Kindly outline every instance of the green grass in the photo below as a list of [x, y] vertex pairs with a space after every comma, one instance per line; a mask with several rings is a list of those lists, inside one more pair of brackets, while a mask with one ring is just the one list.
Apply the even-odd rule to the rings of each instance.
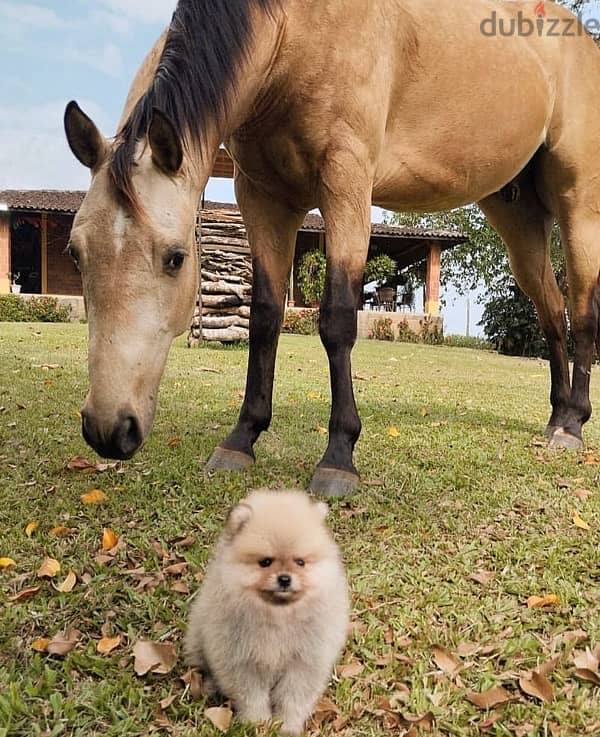
[[[542, 361], [512, 359], [473, 350], [361, 341], [354, 353], [355, 388], [364, 428], [355, 456], [364, 482], [350, 502], [334, 502], [330, 521], [347, 563], [356, 626], [342, 661], [360, 660], [365, 669], [355, 678], [334, 677], [328, 693], [348, 721], [340, 733], [358, 737], [388, 735], [380, 699], [401, 691], [400, 713], [411, 717], [431, 711], [437, 723], [432, 734], [509, 736], [520, 733], [534, 736], [600, 734], [600, 689], [575, 677], [571, 645], [557, 644], [557, 634], [582, 628], [589, 638], [579, 648], [600, 643], [600, 496], [595, 449], [600, 447], [600, 421], [594, 416], [585, 430], [589, 455], [547, 451], [538, 440], [548, 416], [548, 370]], [[171, 559], [190, 563], [184, 579], [193, 592], [229, 507], [255, 486], [306, 487], [327, 439], [317, 428], [328, 425], [329, 394], [326, 358], [316, 337], [283, 336], [280, 345], [272, 429], [257, 442], [257, 465], [244, 475], [206, 474], [202, 465], [236, 420], [245, 380], [246, 351], [205, 348], [190, 352], [179, 339], [173, 347], [162, 386], [154, 431], [135, 459], [96, 476], [64, 469], [67, 459], [79, 454], [97, 460], [80, 437], [78, 412], [86, 392], [86, 327], [81, 325], [1, 324], [0, 335], [0, 555], [13, 558], [17, 565], [0, 572], [0, 737], [79, 737], [169, 734], [186, 737], [217, 734], [204, 717], [204, 703], [193, 702], [178, 677], [185, 671], [181, 660], [169, 675], [136, 677], [130, 649], [141, 638], [180, 643], [191, 595], [172, 591], [173, 577], [159, 575], [165, 564], [157, 548], [166, 548]], [[520, 675], [559, 654], [562, 658], [550, 677], [555, 698], [549, 705], [526, 696], [517, 688]], [[469, 703], [464, 694], [502, 684], [517, 701], [498, 708], [499, 718], [484, 732], [488, 714]], [[75, 649], [62, 659], [31, 650], [36, 638], [51, 637], [68, 626], [83, 633]], [[456, 652], [462, 642], [478, 646], [455, 679], [441, 672], [431, 657], [434, 644]], [[60, 582], [70, 569], [79, 577], [73, 592], [61, 594], [34, 574], [46, 555], [61, 562]], [[127, 543], [111, 565], [97, 561], [104, 526], [113, 529]], [[123, 635], [122, 645], [106, 657], [95, 651], [103, 632]], [[526, 608], [528, 596], [558, 594], [561, 603], [544, 610]], [[84, 506], [79, 495], [93, 488], [103, 489], [109, 500], [101, 506]], [[496, 573], [485, 587], [468, 577], [479, 569]], [[21, 588], [42, 585], [29, 600], [9, 601]], [[73, 536], [61, 539], [49, 533], [58, 524], [76, 529]], [[600, 408], [600, 377], [594, 368], [592, 401]], [[588, 531], [576, 528], [572, 516], [576, 508], [592, 528]], [[232, 736], [255, 735], [254, 729], [234, 722]], [[193, 534], [197, 543], [180, 548], [174, 540]], [[41, 524], [29, 539], [23, 530], [32, 519]], [[572, 493], [579, 487], [593, 492], [584, 502]], [[150, 583], [140, 588], [141, 575], [125, 573], [140, 568]], [[176, 696], [161, 716], [159, 700]], [[314, 734], [334, 735], [331, 722]], [[398, 427], [399, 437], [388, 436], [390, 426]]]

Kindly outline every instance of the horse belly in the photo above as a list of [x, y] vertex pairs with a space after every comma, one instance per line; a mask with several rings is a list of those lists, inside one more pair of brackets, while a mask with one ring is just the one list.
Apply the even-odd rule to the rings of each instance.
[[[478, 21], [491, 6], [475, 1], [460, 6], [463, 16], [456, 19], [461, 35], [452, 42], [437, 30], [450, 27], [457, 5], [441, 2], [435, 11], [444, 15], [443, 22], [429, 22], [429, 37], [419, 39], [419, 54], [409, 73], [403, 68], [397, 69], [388, 105], [385, 132], [375, 174], [374, 199], [384, 205], [406, 209], [429, 210], [446, 209], [477, 201], [498, 190], [519, 173], [545, 140], [554, 102], [554, 64], [542, 60], [533, 42], [527, 39], [491, 39], [481, 36]], [[507, 4], [502, 12], [509, 13], [512, 4]]]

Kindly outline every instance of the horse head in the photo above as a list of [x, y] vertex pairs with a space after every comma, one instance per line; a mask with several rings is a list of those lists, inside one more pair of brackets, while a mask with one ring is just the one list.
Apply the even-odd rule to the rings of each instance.
[[89, 329], [89, 391], [82, 412], [82, 432], [87, 442], [102, 456], [123, 459], [130, 458], [143, 443], [151, 428], [156, 408], [158, 389], [172, 339], [189, 328], [198, 286], [198, 275], [195, 227], [199, 190], [186, 165], [182, 144], [170, 119], [156, 109], [152, 112], [144, 139], [136, 141], [130, 168], [129, 190], [123, 192], [115, 175], [114, 161], [119, 141], [108, 141], [75, 102], [70, 102], [65, 111], [65, 129], [69, 145], [77, 159], [91, 171], [92, 178], [89, 190], [74, 220], [68, 251], [81, 272]]

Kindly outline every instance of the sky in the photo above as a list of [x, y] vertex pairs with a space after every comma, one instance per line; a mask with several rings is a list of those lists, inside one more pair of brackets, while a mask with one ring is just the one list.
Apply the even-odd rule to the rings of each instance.
[[[129, 87], [141, 62], [170, 19], [177, 0], [39, 0], [32, 2], [17, 0], [0, 0], [0, 105], [0, 189], [88, 189], [90, 173], [77, 162], [68, 148], [63, 131], [63, 113], [68, 100], [75, 99], [106, 136], [114, 135]], [[466, 332], [467, 300], [449, 292], [443, 312], [446, 334]], [[232, 181], [211, 178], [206, 191], [207, 200], [234, 202]], [[481, 333], [476, 326], [482, 309], [471, 301], [471, 334]], [[380, 221], [383, 212], [374, 207], [373, 220]]]

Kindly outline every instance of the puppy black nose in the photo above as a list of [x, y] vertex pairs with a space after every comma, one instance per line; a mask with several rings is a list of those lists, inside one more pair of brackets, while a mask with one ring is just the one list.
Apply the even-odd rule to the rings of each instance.
[[288, 574], [280, 574], [277, 579], [280, 588], [285, 589], [289, 588], [291, 584], [292, 580], [291, 576]]

